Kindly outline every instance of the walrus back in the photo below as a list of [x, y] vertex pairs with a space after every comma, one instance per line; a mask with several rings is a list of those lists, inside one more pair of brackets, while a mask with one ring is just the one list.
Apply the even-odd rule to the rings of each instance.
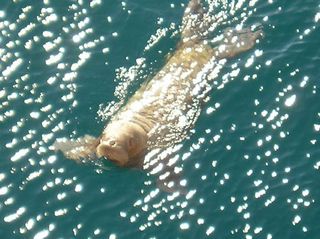
[[211, 83], [207, 76], [212, 71], [220, 71], [219, 60], [232, 57], [253, 47], [256, 41], [261, 35], [261, 30], [253, 31], [246, 29], [238, 31], [227, 29], [223, 34], [223, 40], [219, 46], [212, 47], [207, 39], [209, 24], [204, 20], [205, 16], [202, 5], [199, 0], [191, 0], [187, 7], [182, 21], [181, 34], [181, 39], [175, 51], [156, 75], [149, 81], [141, 86], [141, 88], [134, 94], [123, 108], [113, 117], [112, 121], [123, 120], [131, 121], [146, 129], [148, 133], [149, 138], [148, 142], [149, 148], [158, 147], [166, 147], [181, 141], [187, 136], [190, 129], [192, 128], [200, 113], [202, 103], [212, 88]]

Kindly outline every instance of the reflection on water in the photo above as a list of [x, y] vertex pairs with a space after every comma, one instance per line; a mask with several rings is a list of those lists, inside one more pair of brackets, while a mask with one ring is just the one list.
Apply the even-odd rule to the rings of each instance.
[[[1, 238], [21, 237], [26, 238], [141, 238], [141, 231], [145, 237], [165, 237], [169, 234], [174, 238], [188, 237], [247, 238], [281, 238], [303, 237], [314, 238], [319, 228], [318, 192], [320, 111], [318, 105], [319, 74], [317, 70], [319, 50], [315, 46], [319, 37], [320, 7], [311, 1], [307, 4], [292, 3], [288, 6], [276, 1], [222, 1], [207, 1], [208, 8], [219, 24], [211, 26], [213, 35], [229, 26], [263, 23], [265, 34], [264, 43], [224, 65], [213, 84], [213, 90], [190, 137], [173, 149], [172, 157], [183, 171], [182, 182], [189, 190], [186, 195], [166, 194], [157, 188], [155, 178], [135, 170], [119, 169], [108, 164], [103, 166], [77, 164], [48, 149], [57, 138], [87, 134], [98, 134], [103, 125], [99, 120], [94, 121], [96, 110], [101, 118], [108, 119], [143, 80], [159, 68], [168, 48], [173, 48], [178, 35], [180, 22], [186, 3], [136, 3], [129, 1], [115, 3], [99, 1], [86, 2], [82, 1], [62, 2], [44, 1], [36, 5], [23, 1], [5, 1], [0, 7], [0, 126], [2, 142], [0, 176], [0, 202]], [[127, 34], [141, 34], [141, 38], [133, 39], [124, 38]], [[106, 78], [106, 71], [116, 75], [116, 82], [110, 77]], [[147, 27], [145, 18], [151, 24]]]

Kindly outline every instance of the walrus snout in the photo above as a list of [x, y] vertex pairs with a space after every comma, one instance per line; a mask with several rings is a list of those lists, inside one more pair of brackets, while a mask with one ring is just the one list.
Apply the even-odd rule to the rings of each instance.
[[99, 142], [101, 143], [97, 146], [96, 153], [99, 158], [106, 156], [106, 152], [108, 149], [109, 145], [104, 143], [105, 142]]
[[96, 155], [100, 158], [104, 157], [113, 162], [119, 165], [124, 165], [128, 162], [129, 158], [128, 153], [125, 147], [124, 147], [118, 142], [114, 139], [102, 139], [96, 149]]
[[97, 156], [100, 157], [106, 157], [108, 154], [108, 150], [109, 152], [113, 149], [112, 148], [116, 146], [116, 141], [112, 139], [107, 139], [109, 140], [100, 140], [99, 146], [98, 144], [96, 151], [97, 151]]

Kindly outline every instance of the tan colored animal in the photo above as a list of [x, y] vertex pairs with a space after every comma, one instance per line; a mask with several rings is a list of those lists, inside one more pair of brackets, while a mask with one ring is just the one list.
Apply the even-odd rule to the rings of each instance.
[[213, 47], [207, 39], [208, 22], [204, 18], [203, 8], [199, 0], [191, 0], [188, 5], [184, 14], [181, 32], [181, 39], [176, 50], [163, 67], [151, 80], [144, 84], [112, 118], [98, 138], [87, 136], [74, 141], [70, 140], [55, 143], [54, 148], [62, 151], [67, 158], [74, 159], [86, 158], [93, 159], [103, 157], [122, 167], [133, 167], [142, 166], [145, 154], [155, 148], [164, 148], [178, 143], [187, 137], [189, 132], [199, 115], [201, 105], [206, 95], [205, 78], [212, 69], [212, 65], [216, 64], [219, 60], [232, 57], [253, 47], [258, 39], [262, 34], [261, 30], [244, 29], [239, 31], [233, 30], [226, 30], [218, 46]]

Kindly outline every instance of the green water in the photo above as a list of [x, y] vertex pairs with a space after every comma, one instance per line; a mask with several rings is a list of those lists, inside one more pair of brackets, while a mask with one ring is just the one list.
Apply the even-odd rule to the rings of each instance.
[[[120, 97], [128, 97], [148, 74], [161, 67], [168, 52], [174, 49], [178, 38], [174, 33], [180, 23], [186, 1], [90, 1], [0, 1], [0, 137], [2, 142], [0, 150], [0, 238], [247, 238], [304, 238], [313, 239], [320, 238], [320, 185], [319, 181], [320, 159], [319, 141], [320, 127], [319, 67], [320, 63], [320, 1], [243, 1], [243, 3], [230, 1], [209, 1], [211, 6], [217, 3], [216, 11], [225, 11], [227, 26], [234, 26], [245, 19], [245, 25], [261, 23], [266, 35], [254, 49], [228, 62], [219, 75], [221, 85], [213, 89], [192, 134], [177, 154], [188, 157], [179, 164], [183, 166], [183, 175], [192, 193], [187, 196], [172, 196], [157, 190], [154, 178], [139, 170], [121, 169], [107, 163], [103, 169], [96, 165], [75, 163], [48, 149], [57, 138], [80, 136], [86, 134], [99, 135], [105, 123], [99, 113], [111, 102], [118, 102], [116, 87], [123, 82], [130, 82], [129, 88]], [[137, 65], [137, 58], [145, 58], [146, 66], [133, 81], [117, 76], [116, 72], [123, 72]], [[170, 28], [154, 45], [148, 43], [158, 30]], [[230, 73], [238, 69], [238, 74]]]

